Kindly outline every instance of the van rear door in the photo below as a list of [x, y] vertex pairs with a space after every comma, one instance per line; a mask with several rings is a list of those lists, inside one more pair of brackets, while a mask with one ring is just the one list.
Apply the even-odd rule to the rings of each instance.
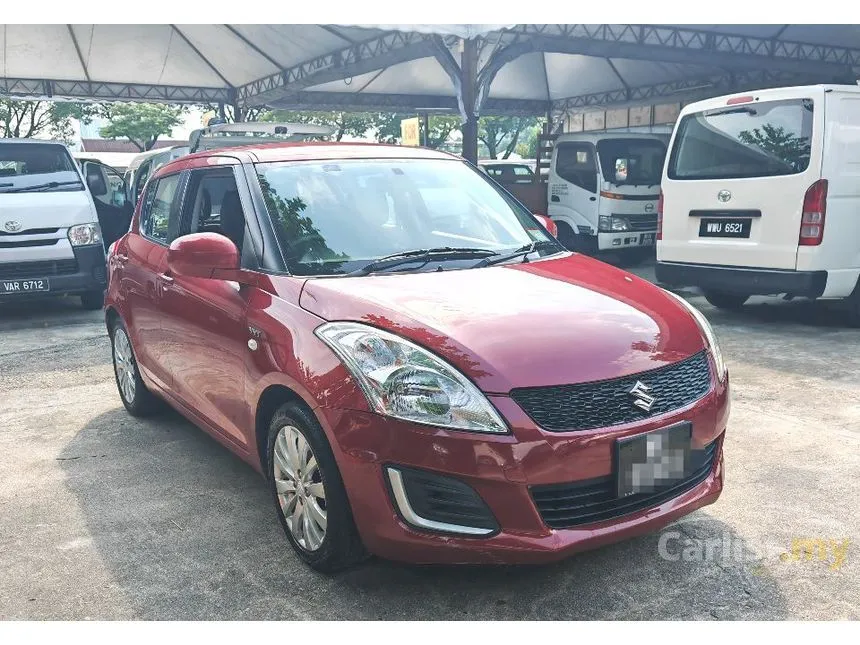
[[659, 261], [789, 269], [796, 269], [799, 233], [805, 192], [820, 178], [824, 109], [824, 88], [804, 88], [802, 96], [790, 89], [784, 97], [772, 92], [760, 101], [755, 95], [728, 98], [715, 108], [682, 115], [676, 130], [663, 184], [664, 200], [662, 239], [658, 244]]

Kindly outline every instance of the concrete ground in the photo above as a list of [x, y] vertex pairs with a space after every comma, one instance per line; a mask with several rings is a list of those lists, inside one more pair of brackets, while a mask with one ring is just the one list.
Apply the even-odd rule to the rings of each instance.
[[[716, 325], [731, 371], [734, 409], [726, 442], [726, 490], [719, 501], [662, 532], [578, 556], [552, 566], [488, 568], [413, 567], [376, 560], [331, 578], [314, 572], [295, 559], [278, 525], [263, 481], [242, 462], [174, 413], [141, 422], [125, 414], [115, 389], [101, 312], [83, 312], [75, 299], [0, 308], [0, 619], [717, 619], [860, 619], [860, 357], [860, 331], [846, 328], [837, 314], [808, 304], [758, 299], [738, 313], [719, 312], [694, 296], [690, 298]], [[823, 550], [794, 560], [791, 547], [797, 539], [822, 540]]]

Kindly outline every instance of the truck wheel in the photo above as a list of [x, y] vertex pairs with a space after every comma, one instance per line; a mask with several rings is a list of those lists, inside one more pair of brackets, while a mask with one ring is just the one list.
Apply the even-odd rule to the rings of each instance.
[[573, 251], [579, 251], [577, 243], [576, 235], [570, 225], [564, 222], [557, 222], [558, 233], [557, 238], [560, 243], [567, 249]]
[[104, 291], [89, 291], [80, 295], [83, 308], [87, 310], [95, 310], [102, 309], [104, 304]]
[[731, 310], [737, 310], [741, 308], [749, 298], [749, 295], [720, 292], [714, 291], [704, 291], [704, 298], [712, 305], [720, 309]]

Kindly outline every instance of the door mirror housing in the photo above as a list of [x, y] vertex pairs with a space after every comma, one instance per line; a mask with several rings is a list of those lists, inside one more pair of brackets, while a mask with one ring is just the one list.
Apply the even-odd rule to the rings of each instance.
[[558, 232], [557, 226], [553, 220], [548, 217], [544, 215], [535, 213], [534, 215], [543, 225], [547, 230], [553, 237], [557, 238]]
[[167, 262], [169, 270], [177, 276], [231, 280], [237, 281], [240, 273], [240, 257], [238, 248], [228, 237], [214, 233], [195, 233], [180, 237], [172, 242], [167, 252]]

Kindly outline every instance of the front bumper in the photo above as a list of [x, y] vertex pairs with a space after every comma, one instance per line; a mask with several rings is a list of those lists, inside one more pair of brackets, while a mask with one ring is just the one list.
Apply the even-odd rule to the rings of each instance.
[[802, 271], [754, 268], [669, 262], [658, 262], [656, 266], [656, 279], [658, 283], [666, 286], [687, 287], [694, 286], [704, 289], [746, 295], [765, 295], [788, 294], [800, 297], [818, 298], [823, 294], [827, 283], [827, 271]]
[[604, 232], [597, 234], [598, 247], [601, 251], [631, 248], [648, 247], [653, 248], [655, 244], [656, 230], [649, 231]]
[[[74, 248], [75, 267], [73, 271], [57, 273], [53, 273], [42, 268], [37, 268], [32, 271], [17, 272], [13, 279], [17, 280], [40, 279], [48, 279], [50, 283], [50, 291], [0, 295], [0, 299], [11, 301], [26, 299], [50, 297], [60, 295], [71, 295], [94, 291], [101, 291], [105, 289], [107, 283], [105, 251], [103, 245], [80, 246]], [[40, 262], [33, 265], [37, 266], [51, 264], [51, 262]], [[21, 266], [27, 267], [27, 263], [17, 263]]]
[[[653, 531], [696, 509], [716, 501], [723, 486], [722, 439], [729, 412], [728, 381], [689, 407], [636, 423], [589, 431], [556, 433], [541, 430], [510, 397], [502, 396], [488, 397], [511, 425], [512, 434], [499, 436], [444, 430], [412, 424], [366, 412], [319, 408], [316, 413], [331, 440], [361, 537], [368, 550], [381, 557], [419, 563], [537, 563], [559, 560], [574, 553]], [[681, 421], [691, 421], [694, 447], [702, 447], [716, 441], [716, 455], [707, 477], [670, 500], [608, 520], [561, 529], [548, 528], [531, 497], [530, 486], [575, 482], [613, 474], [613, 450], [616, 439], [672, 425]], [[395, 506], [386, 469], [393, 465], [452, 477], [468, 485], [480, 496], [499, 526], [485, 535], [465, 536], [417, 528], [409, 524]]]

